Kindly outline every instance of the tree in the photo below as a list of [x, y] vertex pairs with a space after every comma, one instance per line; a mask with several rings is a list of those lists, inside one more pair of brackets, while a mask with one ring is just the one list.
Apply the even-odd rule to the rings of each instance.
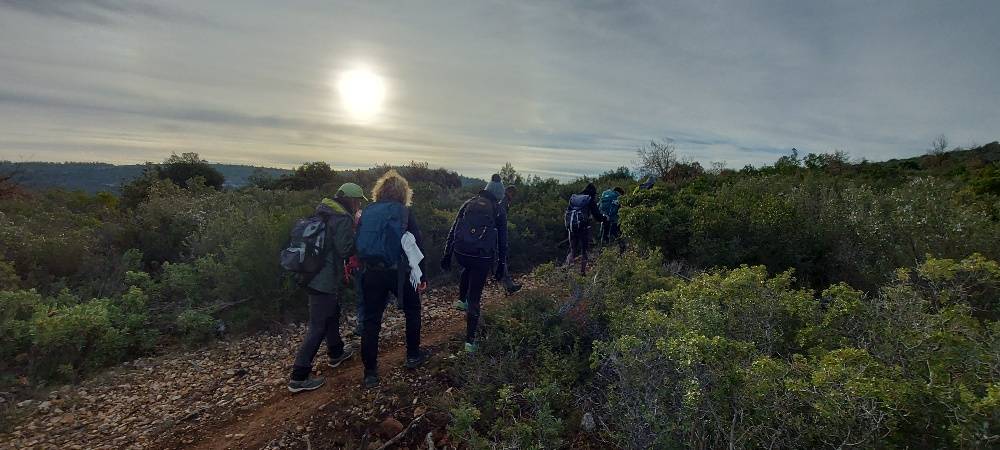
[[254, 168], [253, 172], [247, 178], [248, 185], [257, 187], [263, 189], [270, 189], [276, 181], [273, 175], [267, 171], [260, 168]]
[[931, 141], [931, 147], [928, 151], [928, 154], [938, 156], [944, 154], [947, 150], [949, 142], [944, 134], [940, 134], [935, 138]]
[[296, 169], [294, 176], [299, 179], [303, 189], [309, 189], [321, 187], [325, 184], [333, 181], [334, 177], [334, 172], [331, 166], [327, 162], [318, 161], [304, 164]]
[[180, 155], [174, 153], [161, 164], [147, 162], [142, 175], [121, 185], [121, 205], [126, 208], [134, 208], [147, 199], [151, 187], [159, 180], [168, 180], [179, 187], [188, 188], [190, 180], [197, 178], [203, 179], [205, 186], [221, 189], [225, 181], [224, 177], [221, 172], [210, 166], [208, 162], [201, 159], [197, 153], [187, 152]]
[[671, 170], [678, 162], [676, 151], [676, 147], [672, 139], [668, 139], [664, 141], [651, 140], [649, 144], [641, 147], [636, 151], [639, 158], [639, 170], [644, 175], [651, 176], [655, 176], [666, 181]]
[[812, 170], [821, 171], [836, 175], [840, 174], [851, 164], [848, 154], [842, 150], [835, 150], [834, 152], [818, 154], [810, 153], [802, 160], [803, 165], [808, 169]]
[[205, 186], [210, 186], [220, 190], [225, 182], [225, 179], [221, 172], [210, 166], [208, 162], [201, 159], [197, 153], [191, 152], [187, 152], [180, 155], [175, 153], [166, 159], [163, 164], [157, 166], [156, 170], [158, 178], [163, 179], [168, 179], [178, 186], [184, 187], [188, 187], [188, 181], [196, 177], [203, 177]]
[[793, 148], [791, 154], [781, 156], [775, 163], [773, 167], [778, 173], [791, 173], [798, 169], [801, 165], [801, 160], [797, 148]]
[[18, 168], [13, 169], [2, 173], [0, 173], [0, 198], [4, 198], [14, 195], [20, 191], [19, 187], [15, 179], [19, 173]]
[[317, 161], [304, 164], [295, 169], [293, 174], [283, 176], [270, 184], [271, 187], [293, 190], [306, 190], [319, 188], [327, 184], [335, 181], [336, 174], [329, 164], [321, 161]]
[[523, 185], [523, 179], [521, 175], [519, 175], [510, 162], [506, 162], [504, 166], [500, 169], [499, 173], [501, 180], [505, 186], [516, 185]]
[[616, 169], [607, 171], [601, 174], [598, 178], [601, 179], [609, 179], [630, 180], [634, 180], [634, 176], [631, 170], [626, 166], [621, 166]]

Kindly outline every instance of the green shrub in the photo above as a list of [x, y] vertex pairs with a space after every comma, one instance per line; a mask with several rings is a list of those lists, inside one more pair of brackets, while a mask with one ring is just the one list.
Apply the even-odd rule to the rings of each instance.
[[811, 447], [989, 447], [998, 430], [997, 377], [1000, 371], [1000, 325], [987, 307], [996, 299], [997, 263], [976, 255], [960, 260], [929, 259], [914, 270], [901, 270], [877, 292], [866, 294], [841, 282], [818, 292], [797, 287], [790, 270], [771, 277], [763, 266], [745, 266], [690, 275], [673, 275], [658, 255], [617, 258], [608, 252], [599, 259], [591, 277], [581, 278], [548, 266], [536, 273], [544, 287], [487, 316], [479, 353], [459, 363], [460, 379], [466, 382], [455, 418], [456, 432], [475, 442], [491, 441], [500, 446], [565, 446], [583, 411], [592, 411], [604, 428], [587, 436], [594, 446], [632, 448]]
[[201, 344], [211, 340], [214, 335], [215, 329], [215, 321], [212, 316], [201, 311], [190, 309], [186, 309], [178, 315], [175, 323], [177, 328], [177, 333], [186, 344], [191, 345]]
[[33, 339], [31, 351], [31, 371], [36, 377], [47, 378], [56, 376], [71, 379], [107, 365], [115, 363], [148, 350], [155, 341], [155, 334], [146, 328], [146, 296], [136, 288], [132, 288], [122, 297], [114, 299], [96, 299], [68, 306], [53, 306], [37, 309], [31, 321], [31, 331]]
[[16, 272], [14, 267], [10, 262], [0, 259], [0, 291], [10, 291], [17, 290], [20, 284], [20, 280]]
[[0, 291], [0, 366], [6, 370], [13, 366], [16, 358], [29, 350], [32, 342], [31, 329], [31, 319], [36, 308], [43, 304], [42, 298], [35, 290], [17, 291], [5, 291]]
[[472, 444], [482, 447], [485, 442], [492, 442], [493, 447], [514, 448], [554, 448], [565, 444], [579, 421], [573, 402], [573, 388], [588, 371], [586, 355], [590, 349], [579, 336], [581, 330], [578, 324], [558, 314], [560, 305], [547, 295], [536, 293], [519, 299], [499, 313], [490, 311], [485, 314], [479, 340], [481, 352], [457, 360], [454, 372], [464, 386], [462, 405], [452, 413], [456, 418], [452, 428]]

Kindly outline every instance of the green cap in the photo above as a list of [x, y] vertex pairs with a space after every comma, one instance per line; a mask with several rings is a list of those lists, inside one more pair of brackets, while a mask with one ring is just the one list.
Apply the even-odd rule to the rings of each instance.
[[335, 196], [345, 198], [358, 198], [368, 200], [365, 196], [362, 188], [358, 185], [354, 183], [344, 183], [337, 191]]

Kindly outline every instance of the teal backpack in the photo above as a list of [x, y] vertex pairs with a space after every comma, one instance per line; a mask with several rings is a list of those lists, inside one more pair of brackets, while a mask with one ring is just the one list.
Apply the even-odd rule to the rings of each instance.
[[612, 222], [617, 222], [620, 204], [619, 200], [620, 194], [612, 189], [608, 189], [601, 194], [598, 205], [601, 212], [603, 214]]

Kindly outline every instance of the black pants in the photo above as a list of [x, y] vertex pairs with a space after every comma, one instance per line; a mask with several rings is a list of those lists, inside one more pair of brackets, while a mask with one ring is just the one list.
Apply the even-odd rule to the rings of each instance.
[[620, 234], [620, 228], [618, 223], [610, 221], [601, 225], [602, 236], [601, 237], [601, 243], [604, 244], [610, 243], [618, 239]]
[[621, 232], [619, 222], [608, 222], [601, 225], [602, 232], [601, 241], [602, 244], [609, 244], [613, 242], [618, 243], [619, 254], [623, 253], [625, 249], [625, 243], [623, 239], [621, 239]]
[[[400, 273], [395, 269], [386, 270], [382, 269], [367, 269], [363, 277], [364, 315], [362, 330], [361, 352], [366, 375], [377, 375], [378, 340], [389, 293], [397, 294]], [[412, 357], [419, 356], [420, 348], [421, 314], [420, 298], [408, 280], [404, 280], [402, 300], [405, 319], [407, 356]]]
[[457, 261], [462, 267], [460, 286], [460, 298], [467, 303], [467, 325], [466, 342], [474, 342], [481, 311], [481, 303], [482, 293], [493, 264], [492, 259], [471, 257], [466, 255], [456, 254]]
[[292, 380], [300, 381], [307, 379], [312, 368], [312, 362], [322, 342], [326, 340], [330, 357], [338, 357], [343, 354], [344, 344], [341, 338], [339, 327], [341, 307], [337, 295], [311, 291], [309, 295], [309, 321], [307, 334], [300, 347], [295, 359], [291, 376]]
[[585, 226], [576, 231], [570, 232], [569, 242], [570, 244], [570, 251], [566, 260], [566, 265], [570, 265], [576, 257], [580, 257], [581, 265], [580, 271], [584, 274], [586, 273], [589, 245], [590, 247], [590, 226]]

